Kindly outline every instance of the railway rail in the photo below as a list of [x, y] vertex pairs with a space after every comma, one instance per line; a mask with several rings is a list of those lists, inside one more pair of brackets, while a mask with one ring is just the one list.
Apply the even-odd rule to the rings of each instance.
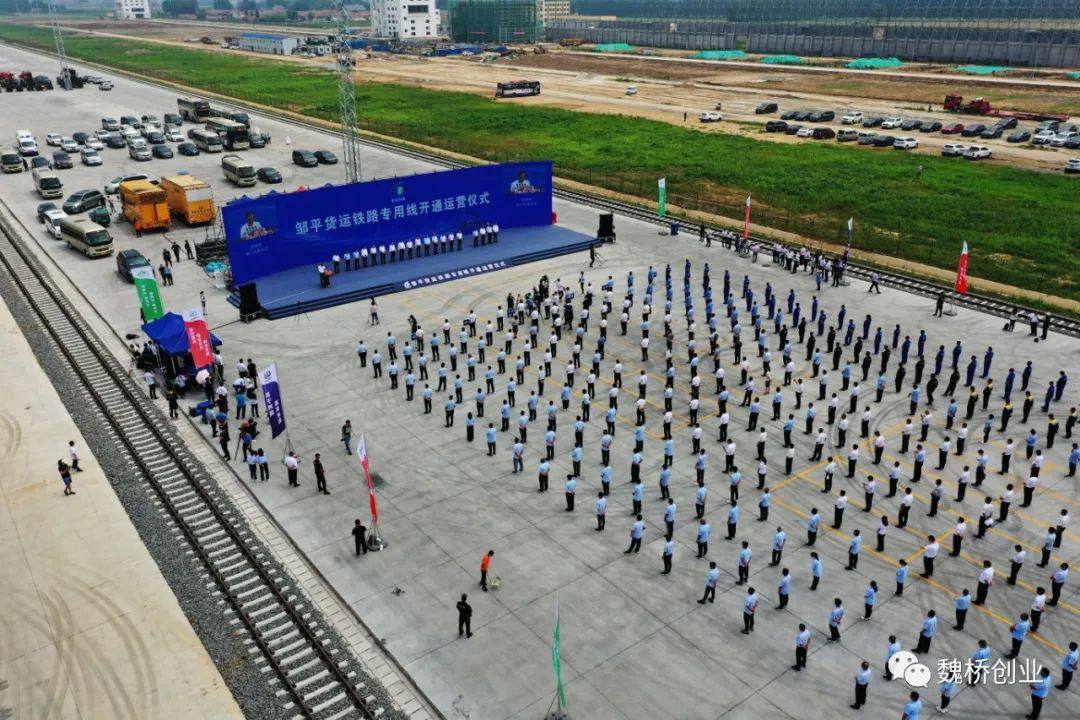
[[292, 578], [275, 567], [271, 556], [233, 509], [205, 467], [194, 457], [122, 365], [93, 332], [6, 218], [0, 218], [0, 272], [6, 273], [28, 303], [90, 402], [97, 406], [130, 462], [156, 497], [174, 530], [179, 543], [189, 549], [204, 570], [208, 589], [216, 596], [231, 624], [244, 633], [251, 659], [259, 665], [280, 703], [285, 718], [313, 720], [373, 720], [380, 717], [401, 717], [393, 708], [380, 704], [360, 679], [346, 653], [341, 650]]
[[[867, 279], [873, 271], [878, 274], [880, 284], [927, 297], [935, 297], [942, 292], [956, 305], [977, 310], [1004, 318], [1011, 316], [1017, 309], [1026, 314], [1035, 311], [1041, 318], [1046, 314], [1016, 302], [974, 293], [958, 294], [949, 286], [863, 264], [849, 262], [846, 272], [848, 277]], [[556, 188], [553, 193], [558, 198], [662, 226], [667, 225], [670, 219], [660, 218], [648, 207], [587, 193]], [[471, 164], [401, 144], [364, 136], [359, 139], [362, 144], [443, 167], [454, 168], [467, 167]], [[340, 137], [340, 133], [314, 122], [307, 122], [262, 106], [253, 105], [231, 98], [220, 98], [217, 102], [253, 113], [272, 117], [279, 122]], [[167, 87], [188, 90], [168, 82], [151, 82], [137, 75], [102, 64], [79, 61], [79, 63], [111, 73], [150, 87]], [[1050, 313], [1050, 330], [1074, 337], [1080, 337], [1080, 319]], [[751, 236], [765, 246], [773, 244], [774, 240]], [[702, 223], [684, 222], [684, 227], [698, 229]], [[713, 232], [719, 231], [721, 227], [705, 224], [706, 229]], [[54, 56], [37, 48], [26, 48], [40, 54]]]

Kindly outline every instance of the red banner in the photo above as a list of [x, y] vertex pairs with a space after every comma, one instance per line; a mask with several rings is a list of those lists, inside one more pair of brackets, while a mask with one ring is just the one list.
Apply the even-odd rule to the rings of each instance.
[[969, 254], [968, 250], [968, 246], [965, 240], [960, 258], [954, 287], [956, 291], [962, 294], [967, 294], [967, 274]]
[[206, 320], [201, 310], [197, 308], [193, 308], [183, 311], [184, 324], [194, 365], [198, 369], [214, 364], [214, 353]]
[[378, 523], [378, 517], [377, 502], [366, 447], [366, 441], [365, 436], [362, 432], [358, 445], [357, 452], [365, 477], [369, 496], [370, 511], [372, 516], [373, 523]]
[[743, 237], [744, 241], [748, 240], [749, 234], [749, 228], [751, 212], [751, 196], [748, 195], [745, 202], [745, 213], [743, 233]]

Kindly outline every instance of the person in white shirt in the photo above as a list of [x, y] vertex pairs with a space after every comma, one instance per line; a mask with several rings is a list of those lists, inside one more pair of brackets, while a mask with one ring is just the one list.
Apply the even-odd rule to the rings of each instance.
[[928, 535], [928, 542], [923, 549], [923, 560], [924, 572], [920, 575], [926, 579], [933, 576], [935, 560], [939, 551], [939, 545], [934, 535]]
[[332, 257], [334, 275], [340, 273], [341, 263], [341, 257], [339, 253], [334, 253]]
[[491, 225], [492, 242], [498, 242], [499, 228], [498, 223]]
[[71, 469], [78, 472], [83, 471], [79, 464], [80, 460], [79, 454], [75, 444], [74, 440], [69, 441], [68, 450]]
[[994, 571], [991, 561], [985, 559], [983, 567], [978, 576], [978, 584], [974, 604], [979, 605], [983, 605], [986, 600], [988, 592], [993, 583]]

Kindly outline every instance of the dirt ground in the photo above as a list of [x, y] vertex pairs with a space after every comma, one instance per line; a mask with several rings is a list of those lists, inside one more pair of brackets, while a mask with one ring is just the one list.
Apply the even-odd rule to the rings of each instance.
[[[901, 78], [845, 73], [811, 73], [735, 63], [673, 62], [660, 58], [601, 57], [549, 46], [547, 54], [515, 56], [482, 63], [478, 57], [426, 58], [378, 53], [358, 56], [357, 80], [405, 84], [440, 90], [453, 90], [492, 96], [496, 82], [528, 78], [542, 81], [542, 95], [512, 102], [552, 106], [582, 112], [629, 115], [694, 127], [704, 132], [724, 132], [772, 142], [822, 142], [762, 131], [764, 122], [779, 115], [755, 115], [754, 106], [766, 100], [778, 102], [780, 110], [829, 108], [837, 113], [837, 121], [828, 124], [839, 130], [839, 117], [848, 110], [859, 110], [869, 115], [913, 117], [950, 122], [990, 122], [986, 119], [944, 113], [940, 105], [946, 92], [961, 92], [965, 97], [986, 96], [997, 105], [1080, 116], [1080, 92], [1056, 88], [981, 83], [974, 79], [962, 85], [951, 79]], [[233, 53], [237, 50], [222, 50], [217, 43], [236, 30], [147, 22], [93, 21], [65, 21], [68, 26], [100, 35], [128, 37]], [[982, 140], [895, 130], [890, 134], [915, 137], [919, 142], [918, 154], [938, 154], [945, 143], [984, 144], [992, 148], [994, 161], [1060, 173], [1066, 159], [1078, 153], [1064, 149], [1007, 144], [1004, 139]], [[725, 122], [702, 124], [697, 121], [700, 112], [714, 109], [719, 102]], [[332, 59], [287, 59], [331, 65]], [[214, 39], [213, 46], [189, 41], [204, 36]], [[630, 84], [639, 88], [636, 95], [625, 95]]]

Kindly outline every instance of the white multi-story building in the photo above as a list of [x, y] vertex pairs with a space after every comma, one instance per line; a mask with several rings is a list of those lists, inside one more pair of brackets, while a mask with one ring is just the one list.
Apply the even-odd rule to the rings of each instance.
[[371, 0], [371, 15], [372, 29], [375, 35], [381, 37], [390, 37], [403, 39], [433, 37], [439, 34], [439, 14], [434, 0]]
[[566, 17], [570, 15], [570, 0], [539, 0], [541, 21], [545, 24], [557, 19]]
[[151, 18], [151, 12], [149, 0], [116, 0], [115, 7], [115, 15], [116, 19], [124, 19], [131, 20]]

